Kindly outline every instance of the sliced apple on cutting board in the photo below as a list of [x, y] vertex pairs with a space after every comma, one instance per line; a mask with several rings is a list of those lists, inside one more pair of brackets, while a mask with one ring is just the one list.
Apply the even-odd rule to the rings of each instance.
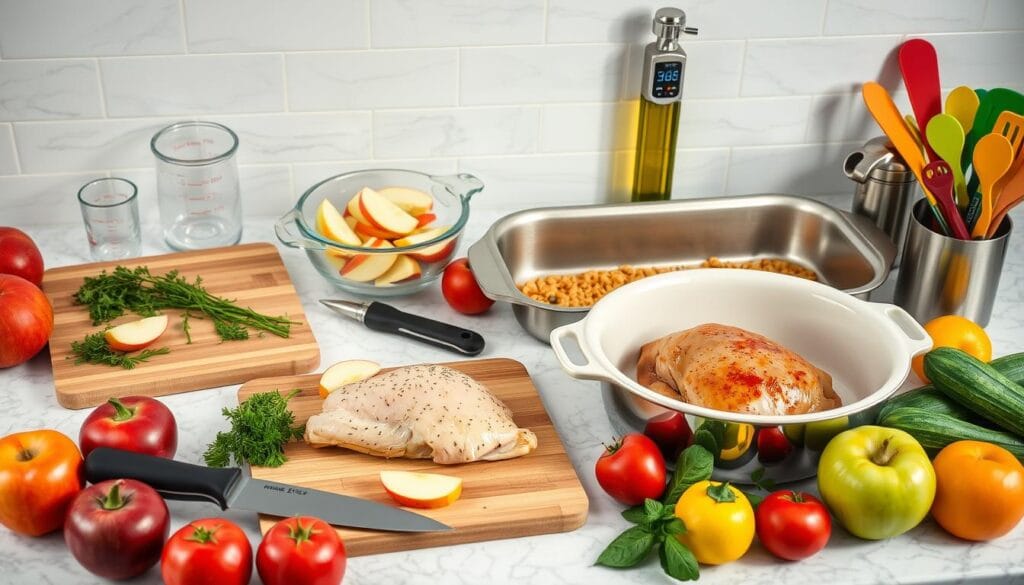
[[422, 271], [418, 262], [414, 259], [407, 255], [399, 255], [395, 262], [390, 269], [374, 281], [375, 286], [387, 286], [401, 283], [417, 279], [421, 277]]
[[410, 215], [417, 216], [428, 212], [433, 208], [434, 200], [432, 196], [420, 190], [403, 187], [387, 187], [376, 191]]
[[105, 341], [112, 349], [125, 352], [130, 352], [140, 350], [152, 344], [164, 333], [168, 324], [168, 319], [166, 315], [158, 315], [122, 324], [107, 330], [104, 334]]
[[[388, 271], [396, 261], [398, 254], [367, 254], [357, 253], [348, 260], [338, 273], [343, 277], [358, 282], [366, 282], [374, 280]], [[394, 247], [389, 241], [378, 238], [371, 238], [363, 243], [364, 247], [370, 248], [393, 249]]]
[[419, 508], [440, 508], [451, 504], [460, 497], [462, 489], [462, 478], [439, 474], [401, 471], [380, 471], [380, 479], [386, 492], [398, 503], [403, 506]]
[[381, 367], [378, 363], [367, 360], [346, 360], [332, 365], [323, 372], [319, 382], [318, 391], [321, 398], [325, 398], [332, 392], [343, 386], [369, 378], [380, 372]]
[[372, 188], [367, 187], [362, 189], [354, 199], [358, 199], [358, 205], [359, 213], [353, 212], [361, 222], [382, 230], [396, 234], [400, 236], [413, 232], [418, 224], [418, 220]]
[[[434, 262], [442, 260], [451, 254], [454, 248], [455, 243], [454, 239], [447, 239], [431, 246], [408, 253], [409, 256], [418, 260], [425, 262]], [[412, 234], [400, 239], [394, 240], [394, 244], [399, 247], [411, 246], [423, 243], [434, 239], [446, 233], [450, 229], [450, 225], [441, 227], [431, 228]]]

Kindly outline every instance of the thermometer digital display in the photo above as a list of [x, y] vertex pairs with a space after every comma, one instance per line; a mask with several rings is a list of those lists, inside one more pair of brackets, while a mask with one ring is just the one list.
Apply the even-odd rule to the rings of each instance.
[[651, 94], [656, 98], [675, 98], [679, 96], [681, 83], [683, 63], [680, 61], [666, 61], [655, 63], [654, 72], [652, 81]]

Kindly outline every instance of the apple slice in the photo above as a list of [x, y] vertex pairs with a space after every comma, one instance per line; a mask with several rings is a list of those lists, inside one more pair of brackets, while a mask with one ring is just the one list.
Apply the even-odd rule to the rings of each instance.
[[114, 350], [129, 352], [140, 350], [148, 346], [158, 339], [166, 330], [169, 318], [165, 315], [158, 315], [122, 324], [107, 330], [103, 335], [107, 343]]
[[[340, 269], [339, 274], [347, 279], [359, 282], [367, 282], [375, 279], [388, 271], [395, 262], [399, 254], [356, 254]], [[370, 238], [362, 246], [372, 248], [395, 248], [389, 241], [378, 238]]]
[[332, 392], [345, 385], [369, 378], [379, 373], [381, 367], [378, 363], [367, 360], [346, 360], [334, 364], [324, 371], [319, 382], [318, 391], [321, 398], [325, 398]]
[[436, 215], [432, 213], [423, 213], [416, 216], [418, 222], [417, 225], [417, 230], [424, 227], [428, 225], [437, 219]]
[[362, 246], [362, 241], [349, 226], [338, 211], [329, 200], [324, 199], [318, 207], [316, 218], [316, 225], [317, 229], [321, 234], [330, 239], [343, 244], [351, 246]]
[[[410, 257], [426, 262], [434, 262], [445, 259], [453, 252], [455, 244], [454, 239], [450, 238], [431, 246], [408, 253]], [[443, 227], [430, 228], [393, 241], [396, 247], [402, 247], [410, 246], [422, 243], [436, 238], [447, 232], [451, 226], [441, 226]]]
[[346, 214], [354, 218], [361, 223], [368, 223], [364, 216], [362, 214], [360, 207], [360, 193], [358, 193], [350, 199], [346, 206]]
[[434, 200], [432, 196], [420, 190], [403, 187], [388, 187], [378, 190], [378, 193], [411, 215], [415, 216], [420, 215], [429, 211], [433, 208]]
[[[356, 226], [360, 222], [353, 216], [349, 214], [342, 216], [346, 224], [354, 231]], [[346, 210], [347, 213], [347, 207]]]
[[388, 271], [376, 279], [374, 283], [377, 286], [387, 286], [402, 283], [420, 278], [422, 272], [419, 263], [414, 259], [406, 255], [399, 255], [396, 261]]
[[398, 503], [403, 506], [419, 508], [440, 508], [451, 504], [460, 497], [462, 489], [462, 478], [438, 474], [401, 471], [380, 471], [380, 479], [386, 492]]
[[[417, 219], [369, 187], [365, 187], [358, 193], [358, 206], [362, 217], [360, 221], [382, 230], [403, 235], [411, 233], [416, 227], [418, 223]], [[353, 215], [358, 215], [353, 211]]]
[[360, 236], [367, 238], [373, 237], [390, 240], [402, 237], [403, 234], [399, 234], [380, 229], [365, 223], [361, 223], [357, 221], [354, 228], [355, 232]]

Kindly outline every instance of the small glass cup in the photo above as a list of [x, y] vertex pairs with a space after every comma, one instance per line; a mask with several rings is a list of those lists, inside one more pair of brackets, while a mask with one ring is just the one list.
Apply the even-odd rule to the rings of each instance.
[[197, 121], [176, 123], [162, 129], [151, 139], [151, 150], [156, 158], [157, 190], [162, 228], [166, 242], [172, 249], [187, 250], [232, 245], [240, 242], [242, 231], [242, 214], [237, 167], [235, 156], [239, 143], [237, 135], [228, 127], [212, 122]]
[[141, 237], [136, 185], [124, 178], [103, 178], [88, 182], [77, 192], [89, 244], [91, 256], [94, 260], [101, 261], [113, 260], [138, 256], [141, 251]]

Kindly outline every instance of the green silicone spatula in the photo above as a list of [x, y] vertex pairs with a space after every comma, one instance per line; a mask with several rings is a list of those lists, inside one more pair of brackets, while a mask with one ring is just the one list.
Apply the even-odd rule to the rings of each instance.
[[939, 157], [949, 164], [952, 172], [956, 204], [962, 208], [967, 208], [968, 200], [966, 185], [960, 163], [965, 140], [965, 133], [959, 121], [952, 115], [943, 113], [935, 116], [930, 120], [926, 129], [926, 134], [928, 142]]
[[[1008, 111], [1018, 114], [1024, 115], [1024, 95], [1012, 90], [1004, 88], [994, 88], [989, 90], [981, 97], [972, 129], [966, 136], [964, 156], [973, 162], [973, 152], [978, 142], [986, 135], [992, 132], [999, 115], [1004, 111]], [[972, 194], [976, 192], [979, 184], [977, 174], [975, 172], [968, 184], [968, 192]]]

